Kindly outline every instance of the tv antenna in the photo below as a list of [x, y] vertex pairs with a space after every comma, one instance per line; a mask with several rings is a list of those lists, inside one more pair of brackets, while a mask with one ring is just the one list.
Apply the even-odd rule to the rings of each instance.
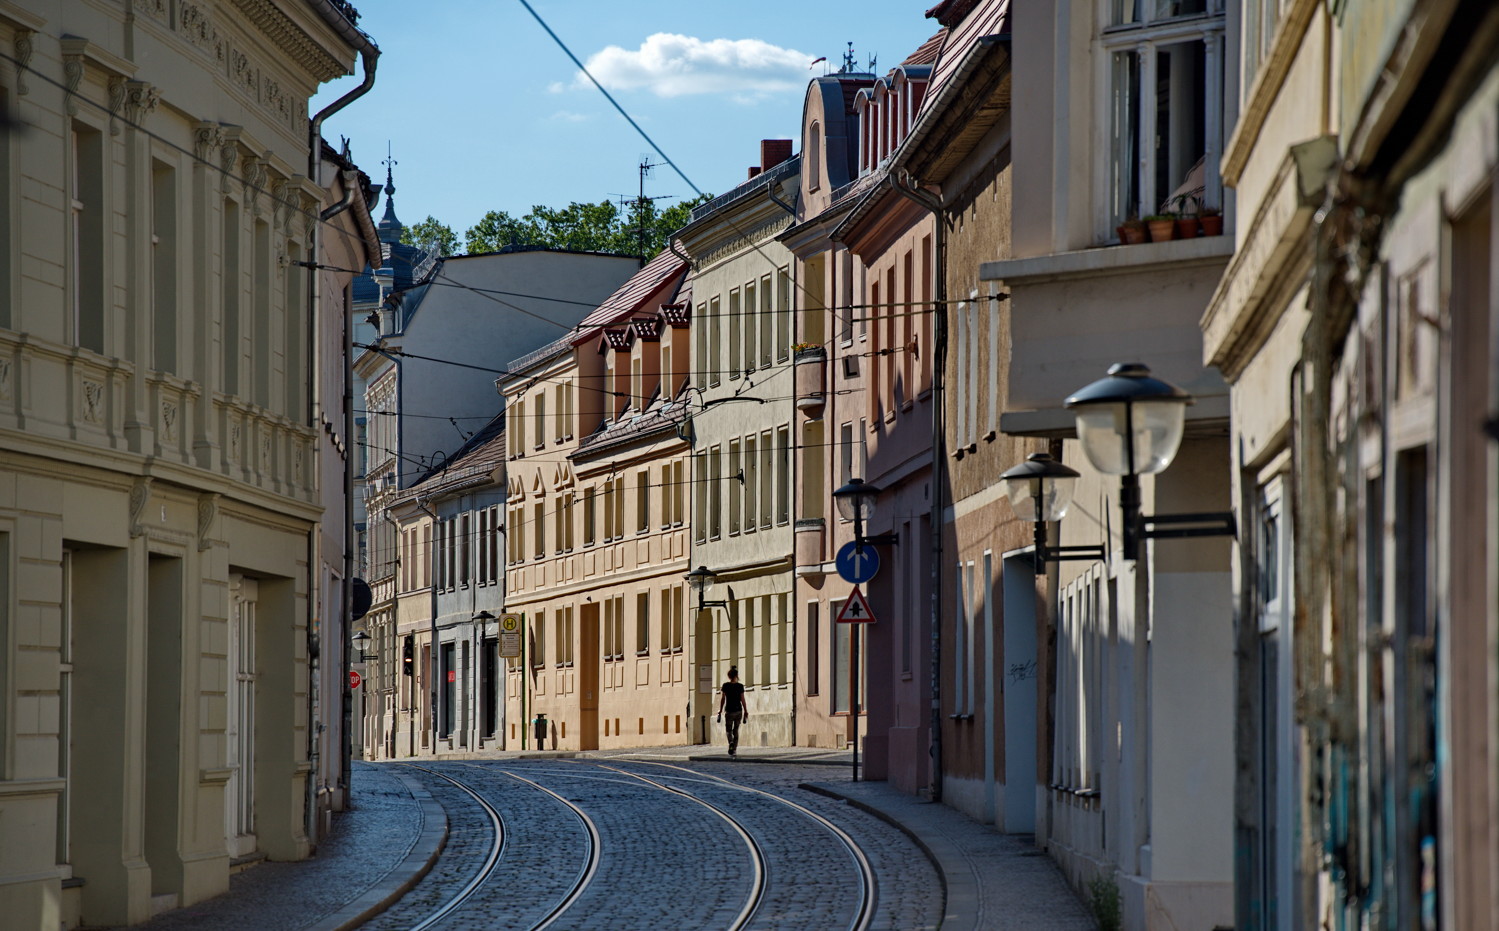
[[638, 191], [634, 198], [624, 195], [614, 195], [622, 206], [633, 207], [635, 212], [638, 254], [642, 265], [647, 261], [648, 221], [651, 212], [650, 207], [656, 200], [672, 199], [675, 195], [662, 195], [646, 196], [644, 192], [645, 181], [652, 176], [654, 171], [661, 163], [651, 161], [649, 155], [642, 155], [638, 165]]

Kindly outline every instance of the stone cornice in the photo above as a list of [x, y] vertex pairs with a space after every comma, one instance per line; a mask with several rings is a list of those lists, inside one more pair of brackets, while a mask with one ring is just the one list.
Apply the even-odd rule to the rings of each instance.
[[325, 82], [348, 74], [348, 67], [314, 39], [311, 35], [270, 0], [233, 0], [235, 7], [259, 30], [293, 61], [320, 82]]
[[1320, 5], [1318, 0], [1293, 0], [1279, 22], [1270, 50], [1261, 63], [1220, 163], [1220, 173], [1225, 186], [1236, 187], [1270, 111], [1278, 98], [1301, 46], [1313, 14]]
[[705, 243], [719, 243], [702, 252], [696, 252], [684, 244], [692, 258], [692, 267], [695, 272], [699, 272], [761, 244], [775, 239], [777, 235], [791, 226], [792, 216], [777, 208], [777, 215], [747, 227], [743, 225], [729, 226], [726, 222], [721, 229], [722, 235], [703, 238]]
[[0, 0], [0, 23], [8, 24], [18, 28], [41, 31], [49, 20], [35, 12], [19, 6], [9, 0]]

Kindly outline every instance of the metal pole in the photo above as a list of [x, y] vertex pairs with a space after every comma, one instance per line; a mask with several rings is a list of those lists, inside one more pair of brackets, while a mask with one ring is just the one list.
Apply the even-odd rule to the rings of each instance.
[[522, 678], [521, 715], [521, 751], [527, 750], [527, 734], [530, 724], [528, 713], [527, 651], [528, 629], [528, 616], [522, 612], [522, 625], [521, 629], [522, 637], [522, 645], [520, 669]]
[[860, 653], [859, 646], [861, 627], [850, 625], [850, 671], [849, 675], [850, 691], [850, 705], [853, 733], [853, 762], [852, 781], [859, 782], [859, 678], [858, 674]]

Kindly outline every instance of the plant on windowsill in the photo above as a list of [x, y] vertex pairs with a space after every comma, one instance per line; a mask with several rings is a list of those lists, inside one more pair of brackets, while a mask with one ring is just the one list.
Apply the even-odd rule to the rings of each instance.
[[1200, 200], [1195, 194], [1183, 193], [1171, 199], [1167, 205], [1175, 219], [1175, 238], [1180, 239], [1196, 238], [1199, 234], [1199, 218]]
[[1169, 241], [1174, 238], [1175, 230], [1175, 217], [1168, 214], [1158, 214], [1145, 217], [1144, 221], [1149, 229], [1151, 242], [1162, 242]]
[[820, 344], [811, 342], [799, 342], [793, 345], [793, 356], [796, 361], [811, 361], [815, 359], [825, 359], [826, 355], [824, 347]]
[[1122, 223], [1116, 230], [1122, 244], [1140, 244], [1147, 241], [1147, 228], [1144, 222], [1135, 217], [1131, 216]]
[[1199, 219], [1201, 226], [1201, 236], [1217, 236], [1223, 233], [1223, 220], [1219, 208], [1213, 207], [1205, 207], [1200, 212]]

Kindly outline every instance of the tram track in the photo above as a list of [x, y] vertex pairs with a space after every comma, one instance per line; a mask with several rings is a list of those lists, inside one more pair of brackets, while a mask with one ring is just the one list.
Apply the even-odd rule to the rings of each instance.
[[[784, 849], [784, 839], [777, 828], [764, 825], [765, 809], [757, 809], [761, 825], [753, 826], [727, 808], [675, 783], [689, 778], [720, 790], [734, 790], [773, 801], [814, 822], [834, 837], [853, 862], [857, 876], [857, 904], [848, 931], [868, 931], [875, 911], [877, 891], [873, 867], [857, 841], [834, 822], [805, 806], [771, 792], [679, 766], [652, 761], [630, 760], [630, 764], [643, 764], [677, 771], [670, 774], [647, 774], [599, 762], [586, 762], [576, 768], [528, 772], [539, 780], [552, 776], [646, 787], [698, 805], [728, 826], [743, 844], [747, 854], [749, 887], [736, 911], [731, 903], [720, 915], [727, 931], [745, 931], [753, 926], [773, 887], [782, 899], [795, 882], [772, 887], [772, 873], [761, 836], [772, 838]], [[606, 849], [598, 825], [580, 805], [552, 787], [508, 769], [497, 769], [466, 762], [455, 764], [494, 777], [504, 777], [540, 792], [564, 806], [582, 828], [586, 849], [581, 864], [567, 889], [541, 917], [504, 925], [536, 931], [556, 928], [585, 894], [599, 873]], [[509, 834], [499, 809], [483, 794], [489, 790], [481, 783], [424, 766], [403, 764], [445, 781], [472, 798], [492, 828], [492, 840], [475, 872], [409, 929], [419, 931], [436, 928], [470, 902], [493, 879], [505, 856]], [[795, 869], [786, 869], [784, 852], [780, 861], [788, 876], [798, 875]], [[776, 925], [776, 911], [770, 911], [765, 919]]]

